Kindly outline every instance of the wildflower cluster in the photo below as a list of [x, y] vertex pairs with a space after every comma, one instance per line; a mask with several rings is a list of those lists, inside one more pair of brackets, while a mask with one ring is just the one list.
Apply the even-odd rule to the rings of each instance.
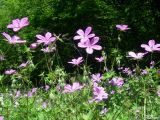
[[[157, 79], [160, 75], [160, 71], [155, 68], [156, 64], [155, 61], [151, 60], [149, 68], [142, 69], [136, 63], [136, 67], [131, 68], [118, 66], [118, 72], [114, 72], [114, 65], [110, 69], [106, 64], [107, 57], [104, 50], [99, 57], [94, 56], [94, 50], [100, 51], [104, 48], [99, 44], [101, 38], [94, 34], [91, 27], [87, 27], [84, 31], [81, 29], [77, 30], [76, 34], [73, 38], [74, 41], [78, 41], [77, 46], [80, 48], [85, 49], [87, 56], [91, 54], [95, 61], [99, 63], [100, 67], [99, 72], [93, 74], [90, 68], [85, 64], [81, 68], [82, 63], [87, 63], [87, 57], [84, 59], [83, 55], [79, 55], [78, 57], [74, 58], [67, 62], [68, 63], [76, 66], [76, 70], [71, 74], [66, 75], [65, 70], [52, 70], [52, 66], [49, 66], [48, 63], [53, 63], [53, 61], [49, 59], [46, 63], [46, 66], [51, 68], [46, 75], [46, 71], [43, 71], [39, 76], [44, 85], [37, 87], [33, 87], [30, 81], [31, 78], [30, 73], [27, 77], [28, 71], [31, 69], [24, 69], [32, 64], [33, 60], [26, 60], [18, 64], [17, 70], [15, 69], [7, 68], [4, 72], [5, 75], [0, 76], [0, 83], [3, 76], [9, 76], [8, 78], [14, 83], [15, 79], [19, 82], [18, 80], [23, 79], [22, 82], [28, 85], [26, 90], [17, 85], [14, 91], [8, 96], [11, 96], [14, 105], [17, 109], [22, 106], [26, 103], [32, 105], [33, 109], [35, 108], [38, 115], [38, 112], [54, 113], [54, 115], [61, 114], [62, 112], [66, 114], [79, 114], [78, 108], [83, 112], [81, 118], [87, 119], [91, 116], [90, 113], [96, 113], [95, 115], [103, 116], [104, 115], [116, 113], [114, 109], [122, 105], [129, 109], [133, 112], [134, 107], [132, 105], [128, 105], [127, 102], [133, 102], [137, 105], [143, 106], [144, 116], [147, 114], [146, 110], [146, 106], [149, 105], [149, 101], [147, 104], [148, 97], [151, 93], [150, 91], [159, 97], [160, 95], [160, 90], [157, 86]], [[3, 32], [2, 34], [6, 39], [9, 44], [14, 45], [24, 45], [30, 52], [34, 52], [37, 48], [41, 46], [41, 51], [47, 54], [58, 50], [56, 42], [59, 38], [54, 34], [47, 32], [43, 34], [39, 34], [35, 35], [37, 41], [32, 43], [28, 46], [27, 41], [22, 39], [16, 35], [11, 36], [7, 33]], [[141, 44], [141, 47], [146, 51], [136, 53], [132, 51], [128, 52], [127, 58], [128, 57], [138, 61], [142, 59], [149, 53], [158, 52], [160, 51], [160, 44], [158, 44], [153, 40], [149, 40], [147, 44]], [[14, 33], [18, 32], [23, 28], [29, 25], [28, 17], [23, 17], [25, 18], [12, 20], [12, 23], [7, 26], [7, 28], [12, 29]], [[122, 33], [131, 29], [126, 25], [121, 24], [114, 26]], [[4, 101], [3, 95], [2, 98], [0, 92], [0, 106], [5, 108], [4, 104], [8, 103]], [[0, 62], [6, 60], [5, 56], [2, 54], [0, 57]], [[133, 97], [137, 97], [140, 96], [140, 98], [134, 102]], [[6, 119], [5, 117], [0, 115], [0, 120]], [[101, 70], [101, 63], [102, 65], [105, 70]], [[140, 74], [136, 74], [138, 70]], [[82, 104], [82, 107], [77, 106]], [[27, 112], [30, 110], [27, 108]], [[114, 113], [109, 113], [111, 111]], [[24, 73], [26, 76], [23, 76]], [[154, 77], [151, 76], [154, 74]], [[91, 110], [91, 112], [87, 112]]]

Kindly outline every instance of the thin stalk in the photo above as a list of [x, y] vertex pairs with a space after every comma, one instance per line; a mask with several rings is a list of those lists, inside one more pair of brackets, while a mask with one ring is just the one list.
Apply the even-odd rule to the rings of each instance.
[[146, 106], [147, 102], [146, 93], [146, 85], [144, 81], [144, 95], [145, 93], [144, 98], [144, 120], [146, 120]]
[[99, 73], [101, 70], [101, 62], [100, 64]]
[[151, 53], [151, 62], [153, 59], [153, 53]]

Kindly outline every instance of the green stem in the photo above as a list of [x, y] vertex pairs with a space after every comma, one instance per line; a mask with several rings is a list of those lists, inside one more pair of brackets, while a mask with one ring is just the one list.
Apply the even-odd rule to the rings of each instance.
[[153, 59], [153, 53], [151, 53], [151, 62]]
[[136, 73], [139, 74], [140, 74], [140, 69], [139, 64], [139, 60], [137, 60], [136, 69]]
[[144, 81], [144, 120], [146, 120], [146, 106], [147, 102], [146, 93], [146, 86]]

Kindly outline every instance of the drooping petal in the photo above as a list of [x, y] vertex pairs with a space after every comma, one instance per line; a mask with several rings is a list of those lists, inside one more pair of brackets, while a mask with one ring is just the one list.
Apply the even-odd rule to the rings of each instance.
[[10, 35], [4, 32], [1, 34], [9, 41], [13, 40], [12, 39]]
[[78, 40], [82, 38], [81, 36], [74, 36], [73, 40], [74, 38], [74, 40]]

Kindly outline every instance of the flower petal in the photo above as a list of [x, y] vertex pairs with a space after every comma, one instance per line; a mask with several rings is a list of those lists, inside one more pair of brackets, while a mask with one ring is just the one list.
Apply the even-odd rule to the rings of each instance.
[[152, 51], [151, 47], [145, 44], [141, 44], [141, 46], [143, 49], [144, 47], [146, 51], [151, 52], [152, 52]]
[[92, 54], [93, 53], [93, 49], [89, 47], [88, 48], [87, 46], [86, 51], [88, 54]]
[[87, 46], [86, 47], [85, 43], [79, 42], [78, 45], [78, 47], [82, 48], [86, 48]]
[[18, 19], [16, 19], [12, 21], [12, 23], [14, 26], [15, 27], [19, 27], [20, 20]]
[[45, 38], [48, 39], [52, 37], [52, 34], [49, 32], [48, 31], [45, 35]]
[[9, 41], [13, 40], [12, 39], [10, 35], [4, 32], [1, 34]]
[[129, 57], [133, 57], [136, 58], [138, 56], [133, 52], [128, 52]]
[[93, 45], [92, 48], [96, 50], [102, 50], [102, 47], [99, 45]]
[[155, 45], [155, 40], [149, 40], [148, 44], [151, 48], [152, 47]]
[[86, 37], [91, 38], [95, 36], [95, 34], [90, 34]]
[[72, 39], [77, 40], [83, 38], [80, 36], [74, 36], [74, 38]]
[[93, 39], [92, 37], [91, 44], [94, 45], [99, 41], [99, 37], [94, 37]]
[[36, 35], [37, 38], [41, 40], [45, 41], [45, 37], [41, 35]]
[[89, 35], [90, 31], [91, 33], [92, 27], [87, 27], [85, 31], [85, 36]]
[[16, 32], [20, 30], [19, 26], [17, 29], [16, 27], [12, 29], [14, 30], [12, 31]]
[[77, 34], [81, 35], [79, 36], [84, 36], [84, 31], [81, 29], [80, 28], [77, 32]]
[[20, 23], [20, 27], [23, 27], [29, 25], [28, 18], [29, 17], [25, 17], [21, 19]]
[[8, 26], [7, 24], [7, 28], [14, 28], [14, 25], [13, 24], [9, 24]]

